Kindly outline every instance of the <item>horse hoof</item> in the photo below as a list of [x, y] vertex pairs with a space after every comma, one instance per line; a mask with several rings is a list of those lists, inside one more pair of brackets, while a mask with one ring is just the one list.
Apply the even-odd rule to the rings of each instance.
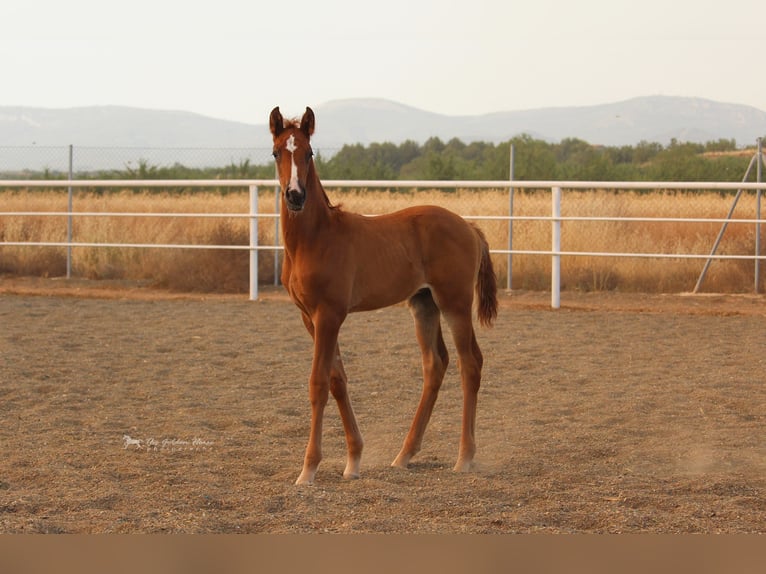
[[313, 473], [309, 474], [302, 472], [296, 481], [294, 485], [301, 486], [312, 486], [314, 482], [314, 477]]
[[475, 464], [471, 461], [458, 461], [452, 470], [459, 473], [465, 473], [470, 472], [473, 468]]
[[403, 470], [409, 470], [409, 457], [403, 457], [399, 456], [389, 465], [393, 468], [397, 468]]

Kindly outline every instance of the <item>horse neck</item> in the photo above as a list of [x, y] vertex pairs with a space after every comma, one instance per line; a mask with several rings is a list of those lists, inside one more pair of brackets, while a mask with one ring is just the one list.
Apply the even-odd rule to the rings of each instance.
[[288, 211], [285, 201], [281, 201], [281, 216], [283, 241], [286, 249], [290, 252], [295, 252], [303, 241], [314, 241], [322, 231], [327, 229], [333, 210], [312, 162], [310, 166], [306, 184], [307, 199], [302, 211], [295, 213]]

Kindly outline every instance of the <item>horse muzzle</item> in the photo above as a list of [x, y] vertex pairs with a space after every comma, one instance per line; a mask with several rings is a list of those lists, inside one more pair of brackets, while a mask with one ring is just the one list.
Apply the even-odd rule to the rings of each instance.
[[300, 211], [303, 209], [306, 199], [306, 191], [301, 187], [296, 188], [288, 187], [284, 195], [287, 208], [291, 211]]

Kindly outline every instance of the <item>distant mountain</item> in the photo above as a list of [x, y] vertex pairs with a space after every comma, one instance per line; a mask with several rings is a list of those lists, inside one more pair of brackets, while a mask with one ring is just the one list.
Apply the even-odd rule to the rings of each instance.
[[117, 106], [101, 106], [61, 109], [55, 109], [0, 106], [0, 146], [55, 146], [64, 145], [114, 147], [251, 147], [263, 127], [212, 118], [188, 112], [143, 109]]
[[476, 141], [501, 142], [523, 133], [541, 139], [559, 141], [565, 138], [578, 138], [597, 145], [634, 145], [642, 141], [656, 142], [666, 145], [673, 137], [679, 141], [704, 142], [721, 139], [735, 139], [739, 145], [754, 144], [757, 137], [766, 135], [766, 112], [748, 106], [724, 103], [698, 98], [651, 96], [596, 106], [545, 108], [521, 111], [507, 111], [474, 116], [444, 116], [380, 99], [358, 99], [333, 101], [317, 108], [317, 136], [328, 142], [361, 143], [390, 141], [396, 144], [409, 138], [420, 143], [433, 136], [446, 140], [457, 138], [465, 142]]
[[[381, 142], [399, 143], [408, 139], [421, 143], [431, 137], [449, 140], [500, 142], [525, 133], [537, 138], [555, 141], [571, 137], [602, 145], [634, 145], [643, 140], [666, 144], [673, 138], [681, 141], [704, 142], [723, 138], [736, 140], [739, 145], [752, 145], [757, 137], [766, 135], [766, 112], [752, 107], [697, 98], [649, 96], [603, 105], [508, 111], [472, 116], [450, 116], [429, 112], [383, 99], [359, 99], [339, 100], [317, 105], [309, 101], [317, 115], [317, 129], [314, 139], [315, 147], [329, 152], [346, 144]], [[264, 111], [264, 124], [255, 125], [216, 119], [188, 112], [152, 110], [113, 106], [61, 109], [0, 107], [0, 146], [60, 146], [160, 148], [232, 148], [269, 149], [271, 144]], [[284, 110], [285, 115], [300, 115], [303, 110]]]

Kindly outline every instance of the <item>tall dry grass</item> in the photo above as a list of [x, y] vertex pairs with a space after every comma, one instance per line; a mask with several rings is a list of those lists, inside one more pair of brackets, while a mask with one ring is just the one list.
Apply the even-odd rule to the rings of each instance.
[[[73, 275], [87, 278], [141, 280], [174, 290], [213, 292], [246, 292], [248, 288], [248, 255], [246, 251], [154, 249], [81, 247], [73, 249]], [[562, 250], [569, 251], [666, 253], [708, 253], [721, 226], [717, 223], [603, 222], [564, 222], [562, 226]], [[72, 237], [75, 242], [248, 245], [248, 220], [243, 218], [75, 217]], [[655, 292], [684, 292], [692, 289], [705, 261], [698, 260], [672, 260], [581, 256], [562, 259], [562, 289]], [[564, 193], [561, 214], [571, 216], [723, 218], [731, 207], [733, 197], [712, 193], [651, 193], [594, 191]], [[465, 215], [508, 215], [508, 191], [429, 191], [403, 192], [328, 190], [332, 200], [348, 210], [369, 214], [384, 213], [415, 204], [438, 204]], [[76, 212], [219, 213], [244, 214], [248, 211], [248, 193], [200, 193], [180, 195], [167, 193], [135, 193], [127, 191], [100, 195], [78, 191], [73, 205]], [[66, 272], [65, 248], [0, 247], [0, 273], [59, 277]], [[66, 241], [66, 217], [0, 217], [0, 241]], [[752, 261], [717, 261], [711, 266], [703, 290], [719, 292], [747, 292], [753, 289], [754, 265]], [[0, 211], [66, 211], [66, 196], [59, 192], [21, 191], [0, 193]], [[550, 287], [550, 256], [514, 255], [513, 260], [513, 289], [544, 290]], [[548, 250], [552, 241], [550, 221], [514, 221], [513, 248], [525, 250]], [[755, 238], [754, 225], [731, 223], [718, 252], [729, 254], [753, 254]], [[551, 210], [550, 191], [516, 192], [513, 213], [518, 216], [548, 216]], [[494, 249], [506, 249], [508, 239], [508, 221], [479, 221]], [[262, 282], [271, 283], [274, 278], [274, 253], [261, 251], [258, 270]], [[259, 243], [275, 244], [274, 219], [259, 220]], [[755, 197], [744, 195], [734, 214], [735, 218], [754, 218]], [[260, 213], [275, 213], [274, 191], [263, 191], [259, 199]], [[507, 255], [495, 255], [494, 261], [501, 285], [506, 285]]]

